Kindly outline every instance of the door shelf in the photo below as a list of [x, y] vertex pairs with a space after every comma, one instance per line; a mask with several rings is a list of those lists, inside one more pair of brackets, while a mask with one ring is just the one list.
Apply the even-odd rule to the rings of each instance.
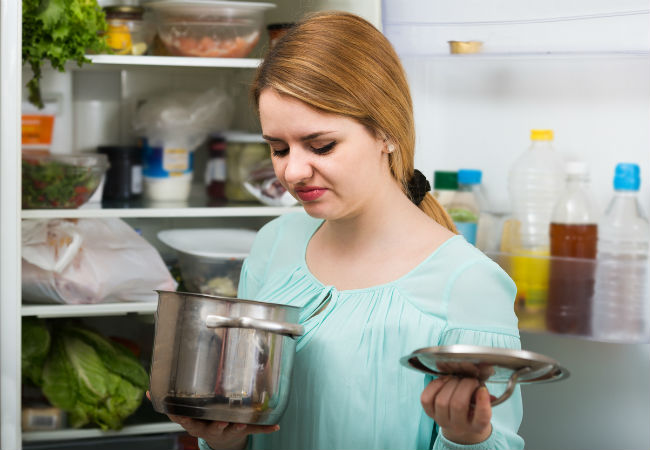
[[23, 442], [56, 441], [95, 438], [135, 435], [184, 432], [184, 429], [179, 425], [172, 422], [163, 422], [161, 423], [156, 423], [127, 426], [118, 431], [103, 431], [99, 429], [64, 429], [52, 431], [39, 431], [23, 432], [22, 435]]
[[[538, 256], [509, 253], [486, 252], [513, 280], [517, 286], [517, 297], [515, 303], [515, 311], [518, 317], [520, 330], [525, 332], [573, 337], [600, 342], [628, 344], [650, 344], [650, 324], [648, 318], [648, 290], [650, 286], [650, 273], [647, 261], [633, 260], [610, 262], [592, 259]], [[598, 282], [607, 274], [614, 272], [619, 276], [636, 272], [635, 284], [636, 292], [625, 286], [616, 287], [616, 294], [612, 294], [608, 283]]]

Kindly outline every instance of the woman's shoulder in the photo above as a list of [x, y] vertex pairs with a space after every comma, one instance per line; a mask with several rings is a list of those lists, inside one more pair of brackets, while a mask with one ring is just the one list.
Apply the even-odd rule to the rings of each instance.
[[[460, 234], [445, 241], [419, 266], [399, 283], [399, 290], [419, 309], [427, 313], [435, 314], [445, 319], [455, 320], [461, 316], [469, 318], [464, 312], [471, 310], [478, 311], [491, 310], [508, 315], [506, 322], [511, 323], [516, 286], [509, 276], [500, 266], [481, 251], [466, 241]], [[481, 315], [470, 314], [475, 318]], [[489, 323], [496, 323], [492, 318]]]

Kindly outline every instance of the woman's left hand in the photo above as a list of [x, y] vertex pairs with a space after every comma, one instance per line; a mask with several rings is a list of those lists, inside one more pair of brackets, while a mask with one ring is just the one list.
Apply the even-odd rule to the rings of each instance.
[[[492, 432], [491, 419], [492, 414], [491, 397], [486, 387], [480, 385], [478, 379], [469, 377], [461, 378], [450, 376], [444, 376], [431, 381], [425, 388], [421, 395], [421, 403], [427, 415], [434, 419], [440, 428], [445, 438], [458, 444], [465, 445], [475, 444], [486, 440]], [[475, 403], [471, 405], [473, 398]]]

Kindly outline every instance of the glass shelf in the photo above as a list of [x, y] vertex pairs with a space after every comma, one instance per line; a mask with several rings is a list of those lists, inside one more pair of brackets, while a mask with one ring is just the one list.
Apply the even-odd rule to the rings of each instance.
[[[515, 304], [515, 311], [518, 317], [520, 330], [533, 333], [572, 336], [600, 342], [623, 343], [650, 343], [650, 324], [648, 320], [648, 289], [650, 282], [647, 260], [635, 260], [611, 262], [592, 259], [534, 256], [509, 253], [486, 252], [517, 284], [517, 298]], [[618, 274], [637, 273], [635, 290], [623, 286], [613, 294], [604, 278], [614, 271]]]
[[173, 67], [186, 67], [195, 68], [199, 67], [212, 68], [257, 68], [262, 60], [258, 58], [219, 58], [197, 57], [161, 56], [153, 56], [145, 55], [141, 56], [129, 55], [115, 55], [101, 54], [99, 55], [86, 55], [87, 58], [91, 60], [92, 64], [85, 64], [81, 67], [74, 65], [69, 68], [73, 70], [84, 70], [95, 67], [104, 69], [109, 68], [120, 69], [125, 67], [142, 66]]
[[154, 423], [126, 426], [118, 431], [103, 431], [97, 428], [93, 429], [65, 429], [49, 431], [40, 431], [22, 432], [22, 438], [24, 442], [58, 441], [119, 436], [167, 433], [183, 432], [185, 430], [179, 425], [172, 422], [163, 422], [159, 423]]

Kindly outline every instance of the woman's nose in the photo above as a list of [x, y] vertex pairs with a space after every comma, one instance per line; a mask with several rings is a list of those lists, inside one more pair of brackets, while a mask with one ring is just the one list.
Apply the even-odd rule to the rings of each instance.
[[286, 157], [286, 164], [284, 174], [285, 180], [290, 184], [294, 184], [305, 181], [311, 177], [313, 173], [313, 170], [309, 156], [307, 152], [300, 150], [295, 150], [291, 149], [289, 153]]

